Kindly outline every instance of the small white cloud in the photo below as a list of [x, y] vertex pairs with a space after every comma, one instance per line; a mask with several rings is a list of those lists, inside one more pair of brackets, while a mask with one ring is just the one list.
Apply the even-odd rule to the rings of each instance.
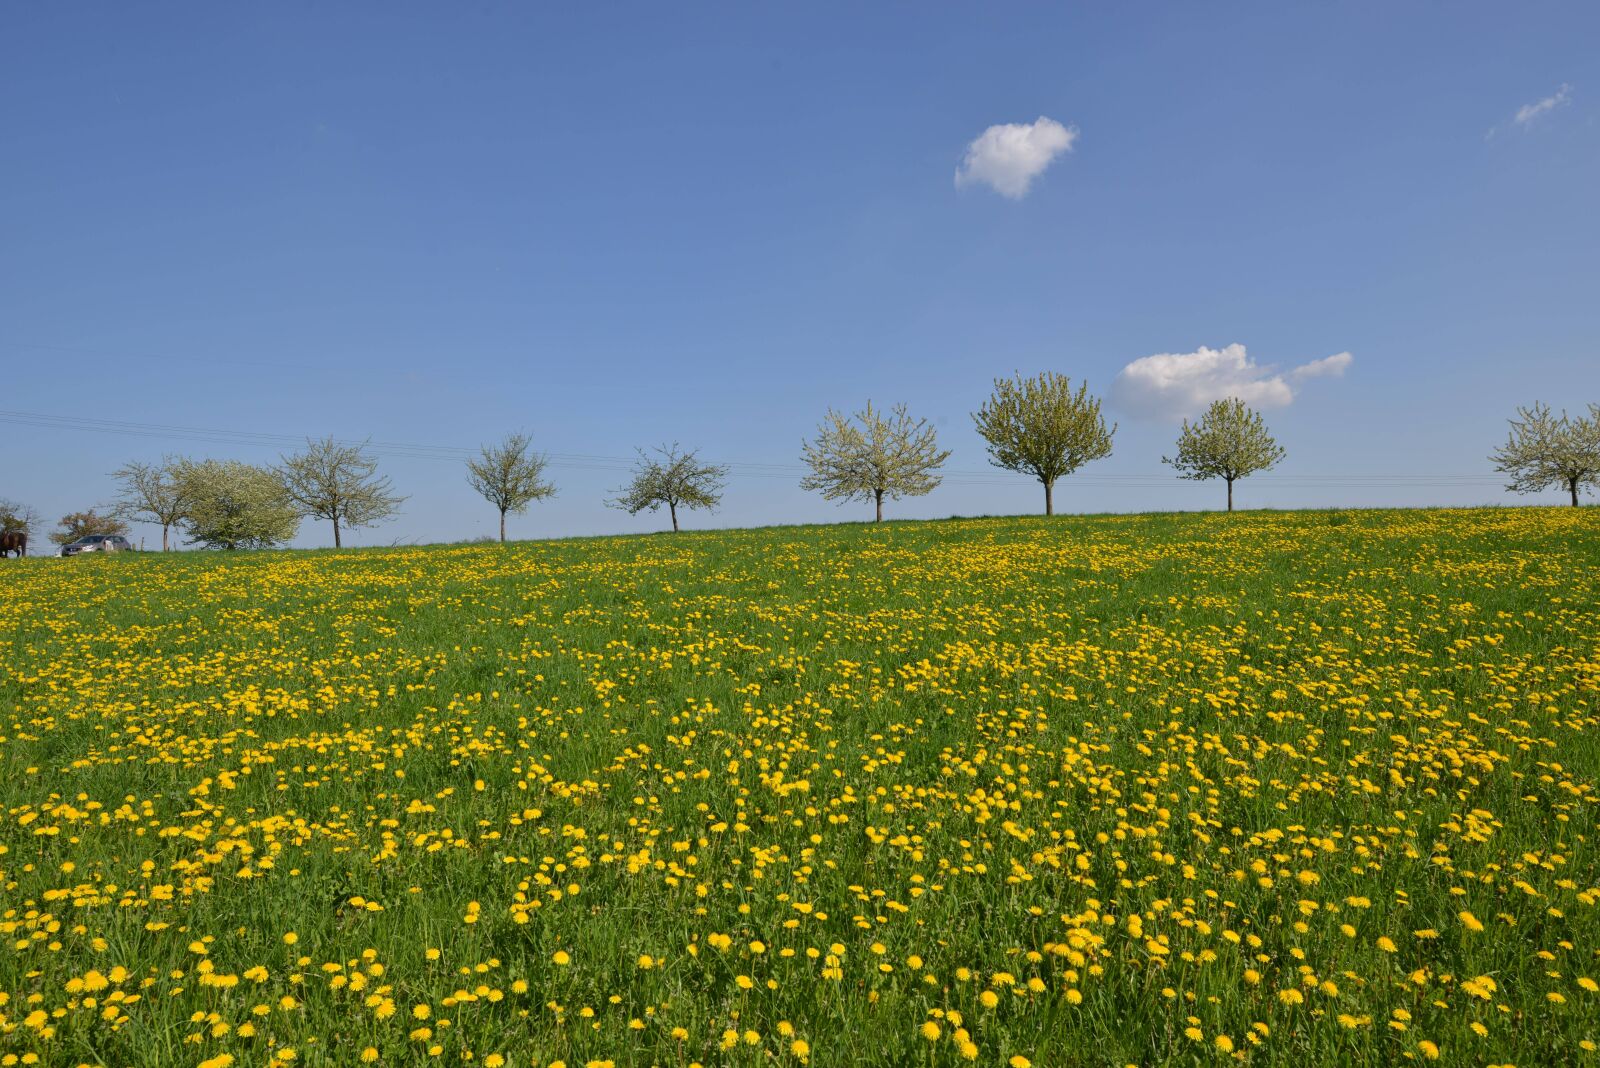
[[1285, 374], [1270, 365], [1258, 365], [1251, 360], [1244, 345], [1235, 343], [1218, 350], [1202, 346], [1194, 352], [1179, 354], [1163, 353], [1136, 359], [1125, 366], [1113, 382], [1112, 397], [1117, 406], [1135, 415], [1175, 418], [1197, 414], [1214, 401], [1234, 396], [1257, 408], [1284, 407], [1295, 398], [1295, 383], [1306, 379], [1341, 376], [1354, 359], [1349, 352], [1343, 352], [1295, 367]]
[[1519, 125], [1526, 127], [1543, 115], [1570, 102], [1571, 85], [1563, 84], [1558, 89], [1556, 93], [1535, 103], [1522, 106], [1515, 115], [1513, 121]]
[[1353, 361], [1352, 353], [1345, 351], [1298, 366], [1290, 372], [1292, 378], [1296, 380], [1324, 377], [1340, 377]]
[[1034, 179], [1045, 170], [1057, 156], [1072, 149], [1079, 135], [1077, 127], [1068, 127], [1050, 118], [1042, 116], [1031, 124], [1003, 124], [991, 126], [969, 144], [965, 156], [955, 174], [955, 184], [959, 189], [975, 183], [987, 184], [1003, 196], [1017, 200], [1026, 195]]
[[[1571, 85], [1563, 83], [1555, 93], [1534, 103], [1524, 105], [1519, 108], [1509, 123], [1523, 129], [1531, 129], [1543, 116], [1571, 102]], [[1506, 126], [1502, 124], [1491, 128], [1486, 135], [1486, 139], [1492, 139]]]

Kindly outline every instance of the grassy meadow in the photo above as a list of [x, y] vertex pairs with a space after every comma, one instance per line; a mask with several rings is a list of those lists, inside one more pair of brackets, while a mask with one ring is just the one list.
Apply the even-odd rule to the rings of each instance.
[[1583, 1064], [1600, 1062], [1600, 715], [1600, 523], [1592, 508], [1056, 518], [851, 525], [460, 547], [0, 561], [0, 1065], [321, 1065], [1197, 1065]]

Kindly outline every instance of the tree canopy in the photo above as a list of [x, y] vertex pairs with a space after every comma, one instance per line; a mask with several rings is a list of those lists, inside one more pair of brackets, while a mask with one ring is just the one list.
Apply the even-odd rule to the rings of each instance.
[[522, 514], [532, 502], [553, 496], [557, 490], [543, 477], [547, 464], [547, 458], [532, 451], [530, 436], [520, 433], [509, 434], [497, 445], [480, 447], [481, 456], [467, 461], [468, 481], [474, 490], [495, 506], [499, 514], [499, 539], [502, 544], [506, 541], [506, 517], [507, 513]]
[[66, 545], [83, 537], [98, 535], [126, 535], [129, 530], [127, 523], [114, 515], [102, 515], [92, 509], [85, 511], [70, 513], [62, 517], [59, 523], [60, 529], [49, 534], [49, 539], [57, 545]]
[[219, 549], [267, 548], [293, 540], [302, 516], [278, 471], [236, 461], [207, 460], [199, 462], [183, 460], [175, 464], [174, 473], [186, 501], [182, 522], [188, 544]]
[[895, 406], [887, 416], [870, 403], [852, 418], [830, 409], [814, 440], [804, 443], [802, 458], [812, 471], [801, 480], [801, 488], [820, 492], [825, 499], [874, 501], [877, 521], [883, 520], [883, 499], [926, 495], [942, 482], [937, 472], [951, 454], [938, 448], [935, 430], [924, 420], [912, 420], [903, 404]]
[[0, 533], [17, 533], [30, 534], [42, 521], [40, 515], [35, 509], [14, 500], [0, 498]]
[[1491, 455], [1497, 470], [1510, 478], [1506, 489], [1523, 494], [1559, 487], [1569, 492], [1571, 506], [1579, 506], [1579, 489], [1600, 489], [1600, 406], [1590, 404], [1588, 417], [1569, 417], [1564, 410], [1558, 417], [1544, 403], [1536, 403], [1531, 407], [1517, 409], [1518, 418], [1509, 420], [1511, 429], [1507, 443]]
[[1101, 400], [1088, 394], [1086, 383], [1073, 392], [1069, 377], [1048, 371], [1032, 378], [995, 379], [992, 395], [973, 416], [980, 435], [986, 440], [993, 465], [1035, 477], [1045, 489], [1045, 515], [1053, 514], [1053, 488], [1059, 479], [1087, 463], [1111, 455], [1115, 423], [1108, 429], [1101, 414]]
[[162, 532], [162, 551], [169, 550], [169, 530], [181, 521], [186, 504], [182, 484], [177, 477], [178, 458], [168, 456], [159, 465], [132, 461], [111, 474], [120, 484], [119, 494], [112, 508], [112, 514], [126, 520], [160, 525]]
[[1183, 422], [1177, 445], [1177, 457], [1162, 459], [1177, 470], [1180, 478], [1200, 480], [1222, 477], [1227, 483], [1227, 509], [1233, 511], [1233, 482], [1254, 473], [1271, 469], [1284, 458], [1285, 453], [1269, 432], [1261, 415], [1238, 398], [1225, 398], [1213, 402], [1196, 423]]
[[637, 450], [639, 457], [631, 483], [619, 492], [619, 497], [607, 503], [633, 515], [646, 510], [654, 512], [664, 505], [669, 509], [673, 531], [679, 531], [678, 507], [714, 510], [721, 501], [728, 473], [726, 466], [699, 461], [695, 450], [681, 452], [678, 443], [654, 449], [661, 459], [652, 458], [642, 449]]
[[329, 437], [318, 441], [308, 441], [305, 452], [283, 457], [279, 470], [287, 495], [304, 518], [326, 519], [332, 523], [335, 547], [342, 547], [341, 531], [373, 525], [391, 519], [406, 498], [392, 494], [389, 478], [376, 475], [377, 462], [361, 445], [341, 443]]

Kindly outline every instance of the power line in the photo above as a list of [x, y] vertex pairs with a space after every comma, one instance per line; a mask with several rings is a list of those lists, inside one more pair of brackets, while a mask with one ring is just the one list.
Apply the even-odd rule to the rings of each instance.
[[[115, 351], [100, 348], [23, 342], [4, 340], [0, 344], [15, 349], [109, 358], [119, 360], [153, 361], [184, 365], [216, 366], [219, 361], [207, 356], [181, 356], [168, 353]], [[226, 361], [227, 366], [245, 366], [318, 373], [326, 372], [328, 367], [268, 360], [254, 360], [229, 357]]]
[[[0, 409], [0, 422], [45, 430], [125, 435], [251, 447], [292, 448], [304, 445], [306, 437], [287, 434], [69, 416]], [[1478, 475], [1442, 474], [1324, 474], [1278, 475], [1262, 474], [1252, 480], [1285, 487], [1352, 488], [1431, 488], [1501, 486], [1500, 479]], [[334, 438], [338, 444], [363, 446], [382, 456], [445, 461], [459, 463], [478, 455], [478, 450], [460, 446], [360, 439]], [[631, 471], [636, 458], [601, 454], [545, 452], [551, 466], [574, 470]], [[1104, 488], [1146, 488], [1172, 485], [1173, 475], [1117, 475], [1073, 474], [1069, 481]], [[810, 470], [802, 464], [729, 460], [730, 475], [743, 478], [797, 478]], [[1017, 476], [979, 470], [946, 470], [943, 482], [952, 485], [1017, 485]]]

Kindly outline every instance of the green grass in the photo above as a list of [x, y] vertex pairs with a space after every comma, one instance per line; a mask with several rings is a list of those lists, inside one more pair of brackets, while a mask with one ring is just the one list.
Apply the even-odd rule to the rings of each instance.
[[383, 1064], [789, 1064], [840, 1065], [1202, 1063], [1392, 1064], [1408, 1058], [1474, 1064], [1587, 1064], [1600, 1033], [1600, 871], [1594, 850], [1600, 691], [1600, 532], [1591, 509], [1111, 516], [835, 526], [460, 547], [0, 562], [0, 1063], [151, 1065], [353, 1062], [369, 1046]]

